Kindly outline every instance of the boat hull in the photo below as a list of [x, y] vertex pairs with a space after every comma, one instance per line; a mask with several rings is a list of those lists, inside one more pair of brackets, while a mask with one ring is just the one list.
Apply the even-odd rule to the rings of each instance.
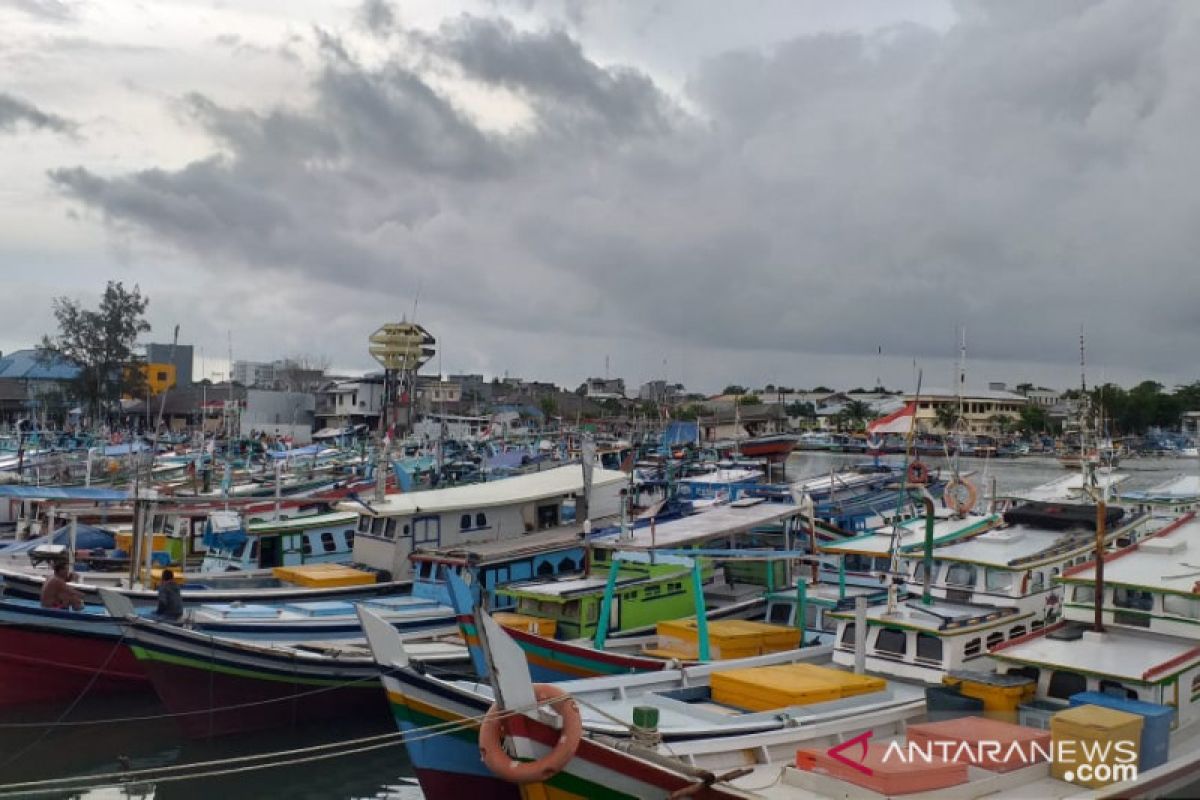
[[73, 700], [86, 692], [88, 696], [150, 691], [150, 683], [142, 666], [119, 637], [93, 636], [80, 633], [0, 625], [0, 707], [31, 703], [65, 702]]

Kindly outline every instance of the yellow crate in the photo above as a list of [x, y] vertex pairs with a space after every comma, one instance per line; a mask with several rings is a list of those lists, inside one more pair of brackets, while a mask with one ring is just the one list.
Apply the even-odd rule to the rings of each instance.
[[951, 676], [943, 676], [943, 684], [952, 687], [957, 686], [963, 696], [979, 699], [984, 702], [984, 710], [990, 712], [1016, 712], [1019, 706], [1033, 700], [1037, 684], [1031, 682], [1017, 686], [1004, 686]]
[[[764, 623], [741, 620], [717, 620], [708, 622], [708, 632], [710, 655], [713, 659], [732, 659], [756, 656], [795, 648], [799, 646], [800, 631], [796, 629]], [[660, 648], [691, 652], [698, 651], [698, 632], [695, 618], [660, 622], [655, 626]]]
[[[132, 554], [133, 540], [133, 536], [132, 532], [117, 532], [114, 537], [116, 548]], [[159, 552], [168, 550], [168, 537], [162, 533], [155, 533], [152, 537], [152, 552]]]
[[887, 685], [883, 679], [857, 675], [830, 668], [807, 664], [791, 664], [731, 670], [713, 674], [710, 681], [712, 699], [716, 702], [755, 711], [767, 711], [791, 706], [819, 703], [881, 690]]
[[358, 570], [338, 564], [310, 564], [306, 565], [272, 568], [273, 575], [283, 581], [310, 588], [333, 588], [364, 585], [376, 583], [376, 575], [372, 572]]
[[555, 638], [557, 624], [555, 620], [510, 612], [495, 612], [492, 616], [494, 620], [502, 626], [549, 638]]
[[[1093, 788], [1099, 788], [1115, 782], [1111, 779], [1099, 780], [1092, 776], [1087, 779], [1078, 776], [1079, 764], [1088, 764], [1092, 769], [1102, 764], [1111, 767], [1128, 763], [1136, 764], [1144, 719], [1139, 715], [1092, 705], [1082, 705], [1055, 714], [1051, 719], [1050, 727], [1052, 740], [1057, 758], [1052, 762], [1051, 771], [1054, 778]], [[1133, 742], [1131, 754], [1127, 748], [1119, 749], [1114, 745], [1121, 742]], [[1088, 744], [1094, 748], [1090, 754], [1099, 758], [1088, 759]], [[1063, 742], [1073, 742], [1075, 746], [1064, 746]], [[1134, 756], [1131, 762], [1126, 759], [1130, 755]]]

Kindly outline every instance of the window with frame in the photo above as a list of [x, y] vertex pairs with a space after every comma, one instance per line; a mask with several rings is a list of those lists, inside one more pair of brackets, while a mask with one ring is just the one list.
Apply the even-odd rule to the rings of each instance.
[[844, 627], [840, 639], [840, 643], [843, 645], [854, 645], [856, 641], [856, 623], [847, 623]]
[[982, 643], [981, 639], [977, 637], [967, 642], [964, 648], [964, 655], [968, 657], [978, 655], [982, 650]]
[[1026, 629], [1024, 625], [1020, 626], [1016, 626], [1011, 629], [1009, 636], [1010, 639], [1014, 639], [1026, 634]]
[[941, 663], [943, 656], [943, 640], [936, 636], [930, 634], [918, 632], [917, 636], [916, 647], [916, 658], [920, 660]]
[[382, 517], [376, 517], [372, 519], [371, 528], [371, 533], [375, 536], [382, 536], [386, 525], [386, 520]]
[[876, 639], [875, 649], [878, 653], [902, 656], [907, 652], [907, 633], [902, 630], [884, 627], [879, 629]]
[[977, 571], [974, 565], [962, 563], [951, 563], [947, 570], [945, 580], [946, 585], [967, 588], [974, 588], [977, 576]]
[[389, 518], [387, 521], [384, 534], [386, 539], [394, 540], [397, 526], [397, 520], [393, 518]]
[[313, 548], [310, 534], [301, 537], [302, 546], [301, 544], [302, 555], [307, 556], [312, 554]]
[[988, 635], [986, 642], [986, 646], [989, 650], [1003, 642], [1005, 638], [1004, 633], [998, 631]]
[[487, 526], [487, 519], [485, 514], [481, 512], [475, 514], [475, 528], [482, 528]]
[[1072, 602], [1077, 603], [1094, 603], [1095, 599], [1095, 590], [1094, 586], [1088, 585], [1077, 585], [1072, 588]]
[[1153, 611], [1153, 594], [1148, 591], [1121, 586], [1115, 586], [1112, 593], [1113, 605], [1119, 608], [1142, 611]]
[[337, 550], [337, 546], [332, 532], [327, 531], [320, 533], [320, 539], [323, 550], [327, 553], [333, 552]]
[[1164, 613], [1194, 619], [1200, 619], [1200, 601], [1189, 597], [1173, 594], [1163, 594]]
[[1029, 593], [1039, 592], [1045, 589], [1046, 583], [1046, 578], [1045, 573], [1039, 570], [1031, 571], [1031, 574], [1029, 589]]
[[1012, 588], [1014, 575], [1012, 571], [1001, 569], [987, 568], [985, 572], [985, 589], [992, 592], [998, 592], [1007, 591]]
[[352, 529], [348, 529], [344, 531], [344, 536], [346, 543], [348, 549], [352, 549], [355, 536], [355, 531]]
[[468, 513], [461, 515], [460, 522], [460, 528], [463, 530], [467, 530], [471, 528], [471, 515]]

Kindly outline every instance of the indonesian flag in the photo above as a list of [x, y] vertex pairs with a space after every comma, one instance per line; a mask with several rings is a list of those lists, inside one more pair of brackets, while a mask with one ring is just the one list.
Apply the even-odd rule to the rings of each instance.
[[867, 427], [868, 434], [906, 434], [910, 432], [914, 423], [916, 408], [916, 402], [910, 402], [895, 412], [870, 422]]

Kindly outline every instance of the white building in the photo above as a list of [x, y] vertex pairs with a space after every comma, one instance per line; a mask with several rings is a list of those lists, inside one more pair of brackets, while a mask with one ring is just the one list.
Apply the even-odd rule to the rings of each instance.
[[315, 397], [309, 393], [273, 391], [256, 389], [247, 389], [245, 405], [241, 412], [239, 427], [242, 436], [248, 436], [252, 431], [276, 437], [290, 437], [297, 446], [310, 443], [313, 430], [315, 407]]

